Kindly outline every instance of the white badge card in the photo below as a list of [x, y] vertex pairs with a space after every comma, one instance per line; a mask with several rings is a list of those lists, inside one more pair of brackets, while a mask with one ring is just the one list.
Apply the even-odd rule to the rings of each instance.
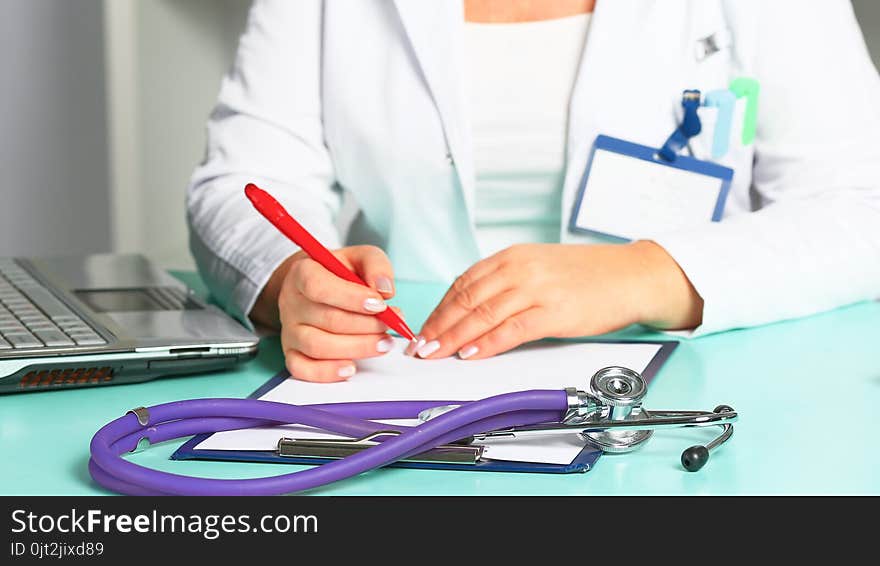
[[571, 231], [609, 236], [625, 240], [636, 240], [710, 221], [720, 221], [726, 200], [734, 173], [732, 169], [711, 162], [680, 155], [672, 162], [665, 161], [656, 155], [656, 149], [600, 134], [596, 139], [571, 216], [569, 227]]

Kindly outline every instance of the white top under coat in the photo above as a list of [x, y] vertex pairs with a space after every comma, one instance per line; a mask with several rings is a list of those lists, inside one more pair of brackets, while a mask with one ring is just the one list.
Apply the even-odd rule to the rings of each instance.
[[565, 157], [569, 103], [591, 15], [580, 14], [564, 18], [524, 23], [466, 23], [464, 27], [467, 97], [471, 119], [475, 169], [474, 218], [478, 245], [484, 257], [516, 243], [533, 242], [558, 242], [561, 218], [561, 200], [565, 169]]

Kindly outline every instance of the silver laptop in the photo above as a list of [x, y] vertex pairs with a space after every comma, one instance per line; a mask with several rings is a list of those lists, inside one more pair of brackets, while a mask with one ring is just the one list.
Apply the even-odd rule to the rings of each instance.
[[255, 355], [258, 344], [258, 338], [219, 309], [199, 299], [182, 283], [138, 255], [90, 255], [52, 259], [0, 258], [0, 393], [62, 389], [144, 381], [164, 376], [224, 369]]

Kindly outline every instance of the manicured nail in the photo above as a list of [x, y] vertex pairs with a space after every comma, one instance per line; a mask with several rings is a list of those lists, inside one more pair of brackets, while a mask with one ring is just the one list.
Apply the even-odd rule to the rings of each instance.
[[440, 344], [437, 340], [433, 340], [422, 345], [418, 350], [418, 355], [423, 358], [425, 358], [429, 356], [435, 352], [440, 348]]
[[393, 288], [391, 280], [385, 276], [380, 276], [376, 278], [376, 287], [378, 291], [388, 294], [393, 293]]
[[394, 346], [394, 339], [390, 337], [386, 337], [378, 342], [376, 348], [378, 352], [385, 353], [391, 351]]
[[381, 312], [387, 309], [387, 306], [385, 302], [379, 299], [369, 298], [364, 301], [364, 308], [366, 311], [376, 313]]
[[411, 341], [403, 353], [408, 356], [414, 356], [421, 346], [425, 344], [426, 340], [421, 336], [415, 336]]
[[462, 349], [458, 352], [458, 356], [462, 359], [467, 359], [475, 354], [479, 351], [478, 347], [474, 345], [470, 345]]
[[343, 366], [338, 369], [337, 374], [340, 377], [345, 378], [349, 378], [353, 376], [356, 372], [356, 367], [352, 364], [350, 365]]

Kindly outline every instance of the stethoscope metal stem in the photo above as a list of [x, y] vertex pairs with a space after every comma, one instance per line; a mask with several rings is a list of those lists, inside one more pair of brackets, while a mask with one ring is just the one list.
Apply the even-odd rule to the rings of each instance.
[[[723, 429], [721, 434], [706, 445], [706, 449], [710, 451], [728, 440], [732, 436], [733, 432], [732, 421], [722, 425]], [[724, 405], [720, 405], [714, 409], [714, 413], [725, 414], [732, 414], [736, 417], [736, 412], [731, 407]]]
[[722, 434], [708, 443], [706, 445], [707, 450], [711, 450], [722, 444], [728, 440], [732, 436], [733, 432], [733, 427], [729, 424], [724, 424]]
[[[603, 420], [594, 422], [564, 423], [550, 423], [518, 427], [475, 435], [475, 439], [482, 439], [505, 436], [530, 436], [576, 432], [585, 433], [612, 430], [657, 430], [671, 428], [682, 428], [714, 426], [723, 426], [732, 430], [731, 425], [738, 420], [738, 415], [734, 410], [718, 413], [703, 411], [657, 411], [651, 410], [649, 418], [635, 418], [628, 420]], [[713, 441], [715, 447], [726, 439]]]

